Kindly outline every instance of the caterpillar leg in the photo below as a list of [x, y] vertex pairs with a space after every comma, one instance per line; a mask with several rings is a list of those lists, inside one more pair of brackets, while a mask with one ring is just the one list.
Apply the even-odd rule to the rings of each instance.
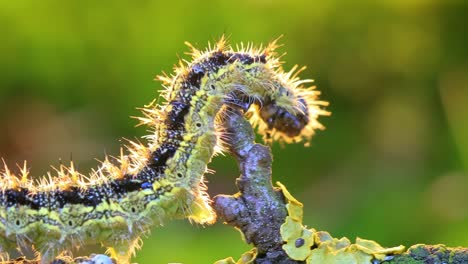
[[66, 259], [70, 260], [72, 258], [67, 254], [70, 254], [70, 252], [66, 250], [65, 249], [65, 248], [54, 243], [51, 243], [46, 246], [42, 247], [43, 248], [35, 253], [37, 262], [43, 264], [47, 264], [52, 262], [56, 259]]
[[6, 252], [1, 251], [4, 250], [0, 248], [0, 263], [2, 263], [7, 262], [10, 258], [8, 253]]
[[142, 245], [142, 241], [140, 237], [135, 237], [137, 238], [130, 238], [129, 240], [125, 240], [123, 239], [117, 242], [115, 240], [113, 245], [108, 247], [106, 253], [106, 254], [110, 255], [110, 257], [115, 259], [116, 260], [118, 264], [130, 264], [131, 258], [131, 257], [135, 255], [136, 250], [140, 249]]
[[211, 224], [215, 222], [216, 220], [216, 215], [209, 203], [209, 198], [207, 194], [203, 191], [198, 191], [202, 193], [195, 196], [195, 200], [192, 203], [188, 209], [189, 211], [189, 217], [188, 215], [189, 220], [200, 224]]
[[8, 249], [7, 251], [6, 249], [6, 243], [4, 242], [2, 237], [0, 237], [0, 263], [5, 262], [9, 259]]

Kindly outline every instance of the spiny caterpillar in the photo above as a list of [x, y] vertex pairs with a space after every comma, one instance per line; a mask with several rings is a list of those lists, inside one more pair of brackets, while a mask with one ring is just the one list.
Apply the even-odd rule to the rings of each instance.
[[69, 167], [61, 166], [56, 170], [58, 175], [45, 177], [37, 181], [29, 179], [26, 163], [17, 177], [6, 166], [0, 179], [0, 258], [7, 259], [9, 251], [33, 245], [42, 263], [47, 263], [66, 250], [79, 245], [100, 243], [108, 248], [108, 253], [120, 263], [129, 263], [131, 257], [140, 244], [140, 236], [147, 233], [152, 226], [160, 225], [167, 220], [177, 218], [186, 218], [197, 223], [206, 224], [214, 222], [215, 218], [205, 186], [203, 176], [213, 155], [223, 150], [224, 140], [230, 136], [222, 131], [221, 119], [229, 114], [229, 107], [239, 107], [267, 140], [281, 140], [287, 142], [297, 142], [310, 139], [315, 129], [323, 127], [317, 122], [318, 115], [328, 115], [320, 106], [327, 106], [326, 102], [316, 100], [319, 94], [313, 87], [303, 87], [309, 80], [300, 80], [297, 76], [300, 71], [295, 65], [289, 72], [284, 72], [275, 50], [278, 46], [275, 40], [265, 47], [255, 48], [251, 45], [230, 48], [223, 37], [211, 48], [201, 52], [189, 44], [193, 61], [181, 61], [175, 68], [175, 75], [158, 76], [166, 90], [162, 93], [166, 103], [159, 105], [153, 102], [143, 109], [144, 116], [139, 118], [140, 122], [151, 127], [152, 132], [147, 138], [147, 145], [129, 141], [127, 155], [122, 152], [115, 165], [106, 157], [101, 166], [86, 176], [76, 171], [73, 162]]

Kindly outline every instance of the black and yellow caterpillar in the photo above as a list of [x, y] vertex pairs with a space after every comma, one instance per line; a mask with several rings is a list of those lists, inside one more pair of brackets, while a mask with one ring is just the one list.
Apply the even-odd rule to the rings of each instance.
[[141, 123], [149, 125], [154, 133], [147, 137], [147, 145], [131, 142], [127, 146], [128, 154], [122, 154], [115, 165], [107, 157], [101, 166], [86, 176], [76, 171], [73, 165], [60, 167], [56, 177], [49, 176], [37, 181], [29, 180], [26, 164], [17, 177], [6, 166], [0, 179], [0, 258], [7, 259], [9, 251], [29, 245], [33, 245], [42, 263], [47, 263], [65, 250], [77, 245], [99, 243], [109, 248], [108, 252], [121, 263], [127, 263], [140, 243], [140, 236], [166, 220], [186, 217], [197, 223], [212, 223], [216, 217], [209, 203], [209, 198], [205, 191], [203, 176], [213, 155], [223, 149], [223, 138], [230, 136], [224, 133], [219, 120], [230, 112], [221, 110], [226, 106], [241, 108], [267, 140], [282, 140], [287, 142], [308, 140], [317, 128], [323, 128], [317, 121], [318, 116], [328, 114], [322, 107], [326, 102], [316, 100], [319, 92], [303, 86], [312, 80], [299, 80], [297, 66], [287, 72], [282, 70], [279, 58], [275, 52], [276, 40], [264, 48], [255, 48], [250, 45], [232, 50], [223, 37], [215, 46], [201, 52], [189, 44], [193, 60], [189, 62], [180, 62], [173, 76], [159, 76], [166, 89], [163, 93], [167, 103], [159, 105], [153, 103], [143, 109], [144, 117], [140, 118]]

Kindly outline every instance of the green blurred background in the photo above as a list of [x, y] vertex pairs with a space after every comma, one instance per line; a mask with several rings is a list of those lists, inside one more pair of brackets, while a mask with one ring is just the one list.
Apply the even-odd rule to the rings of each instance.
[[[34, 175], [42, 175], [54, 165], [73, 159], [81, 171], [86, 172], [98, 164], [93, 158], [102, 159], [105, 153], [117, 155], [122, 137], [132, 139], [146, 134], [145, 128], [133, 128], [137, 121], [128, 117], [139, 115], [138, 107], [150, 102], [162, 86], [152, 78], [163, 71], [171, 72], [172, 66], [188, 49], [183, 43], [188, 41], [202, 48], [225, 33], [233, 43], [245, 42], [266, 43], [281, 35], [286, 70], [296, 64], [309, 66], [301, 77], [313, 78], [324, 99], [331, 102], [329, 109], [334, 115], [320, 119], [328, 129], [317, 133], [308, 149], [299, 144], [285, 146], [273, 145], [274, 159], [273, 178], [286, 184], [290, 191], [305, 204], [305, 221], [310, 227], [331, 232], [335, 236], [372, 238], [387, 246], [419, 243], [444, 243], [451, 246], [468, 246], [468, 18], [468, 2], [464, 1], [286, 1], [261, 0], [251, 1], [84, 1], [66, 2], [58, 1], [0, 1], [0, 154], [10, 165], [27, 159]], [[228, 256], [238, 256], [251, 247], [243, 244], [237, 231], [221, 223], [211, 226], [190, 225], [187, 221], [174, 221], [154, 230], [135, 260], [141, 263], [209, 263]], [[208, 176], [210, 194], [235, 192], [234, 180], [239, 175], [234, 159], [218, 156], [210, 166], [218, 172]]]

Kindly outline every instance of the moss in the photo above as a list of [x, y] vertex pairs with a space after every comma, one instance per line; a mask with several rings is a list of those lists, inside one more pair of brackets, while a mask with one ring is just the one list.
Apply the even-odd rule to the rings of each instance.
[[457, 264], [468, 263], [468, 248], [450, 248], [443, 245], [430, 245], [418, 244], [409, 248], [407, 252], [396, 256], [391, 260], [384, 263], [394, 263], [398, 264], [403, 263], [409, 263], [413, 264], [424, 263], [436, 263]]

